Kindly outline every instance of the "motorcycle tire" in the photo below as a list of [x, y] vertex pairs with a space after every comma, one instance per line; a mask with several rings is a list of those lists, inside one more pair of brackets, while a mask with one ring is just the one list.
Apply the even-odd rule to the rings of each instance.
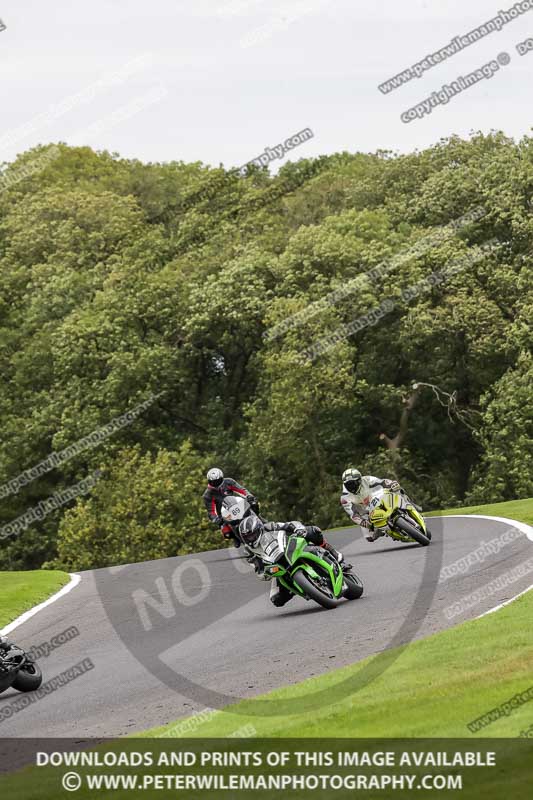
[[301, 570], [298, 570], [292, 577], [293, 582], [299, 586], [307, 597], [311, 599], [324, 608], [328, 609], [332, 609], [336, 608], [338, 604], [338, 600], [325, 593]]
[[395, 528], [401, 533], [406, 535], [413, 539], [422, 546], [428, 546], [430, 543], [430, 538], [428, 537], [413, 524], [409, 522], [403, 517], [399, 516], [394, 523]]
[[12, 687], [21, 692], [29, 692], [37, 690], [41, 686], [42, 680], [42, 673], [39, 667], [36, 663], [28, 661], [18, 672], [13, 682]]
[[0, 676], [0, 694], [7, 690], [12, 686], [14, 678], [12, 673], [10, 674], [2, 673]]
[[352, 600], [360, 598], [362, 596], [364, 589], [363, 584], [359, 577], [353, 573], [345, 573], [343, 577], [348, 587], [343, 592], [343, 596], [348, 600]]

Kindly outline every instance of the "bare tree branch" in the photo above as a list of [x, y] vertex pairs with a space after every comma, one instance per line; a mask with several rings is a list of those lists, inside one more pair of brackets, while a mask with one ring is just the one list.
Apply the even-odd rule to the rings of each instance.
[[440, 405], [446, 409], [448, 417], [453, 425], [457, 421], [464, 425], [470, 430], [474, 430], [475, 426], [473, 418], [475, 414], [479, 415], [480, 412], [470, 409], [462, 409], [458, 406], [457, 399], [457, 389], [450, 394], [434, 384], [422, 382], [414, 382], [413, 389], [417, 391], [424, 386], [431, 389]]

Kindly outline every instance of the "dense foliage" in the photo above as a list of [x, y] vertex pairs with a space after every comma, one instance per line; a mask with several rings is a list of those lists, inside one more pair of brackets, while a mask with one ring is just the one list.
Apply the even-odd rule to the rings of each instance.
[[[45, 499], [101, 468], [103, 474], [91, 492], [52, 511], [20, 533], [0, 540], [0, 568], [15, 569], [49, 564], [81, 569], [190, 552], [221, 543], [207, 522], [200, 499], [207, 466], [217, 465], [255, 491], [269, 516], [312, 520], [324, 526], [344, 522], [338, 501], [341, 471], [350, 463], [374, 474], [395, 475], [427, 508], [533, 495], [531, 318], [533, 313], [533, 138], [517, 143], [495, 134], [445, 141], [423, 152], [397, 157], [389, 153], [335, 155], [285, 165], [275, 178], [259, 168], [244, 176], [196, 163], [143, 164], [85, 148], [35, 148], [7, 166], [0, 184], [0, 486], [154, 396], [146, 409], [129, 423], [0, 500], [0, 525], [5, 525]], [[394, 309], [310, 361], [300, 356], [311, 344], [378, 307], [385, 300], [394, 300]], [[426, 239], [463, 214], [481, 205], [483, 216], [458, 231]], [[459, 258], [464, 266], [411, 297], [404, 293]], [[268, 336], [275, 326], [301, 312], [280, 336]], [[384, 263], [392, 266], [370, 278], [365, 274]], [[479, 247], [492, 239], [498, 246], [484, 253]], [[345, 287], [331, 302], [316, 302]]]

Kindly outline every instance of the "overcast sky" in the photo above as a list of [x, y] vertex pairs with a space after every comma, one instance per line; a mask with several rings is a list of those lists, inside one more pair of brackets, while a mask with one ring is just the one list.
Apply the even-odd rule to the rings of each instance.
[[[473, 130], [499, 129], [516, 138], [530, 133], [533, 53], [520, 57], [515, 46], [533, 34], [533, 9], [386, 96], [377, 85], [513, 5], [513, 0], [286, 0], [93, 0], [89, 4], [70, 0], [2, 0], [0, 16], [6, 27], [0, 34], [2, 128], [0, 132], [0, 161], [7, 161], [35, 144], [62, 141], [105, 149], [145, 161], [198, 160], [211, 165], [238, 166], [304, 128], [312, 129], [315, 137], [294, 151], [291, 159], [345, 150], [374, 152], [378, 148], [404, 152], [425, 147], [453, 133], [466, 136]], [[446, 84], [496, 58], [501, 52], [511, 55], [511, 62], [496, 73], [420, 119], [404, 124], [399, 116]]]

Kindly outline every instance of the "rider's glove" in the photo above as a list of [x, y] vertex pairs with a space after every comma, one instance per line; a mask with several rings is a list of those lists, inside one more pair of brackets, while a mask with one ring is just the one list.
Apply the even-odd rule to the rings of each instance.
[[254, 566], [254, 570], [256, 574], [260, 574], [264, 572], [264, 565], [260, 557], [255, 555], [253, 555], [247, 558], [247, 562]]
[[362, 518], [364, 519], [359, 520], [358, 524], [363, 528], [370, 528], [370, 524], [369, 520]]
[[284, 529], [287, 533], [292, 534], [294, 531], [294, 523], [290, 522], [283, 524], [283, 531]]
[[387, 489], [391, 490], [392, 491], [397, 491], [400, 489], [400, 485], [398, 481], [394, 480], [384, 479], [383, 482], [383, 486]]
[[299, 531], [306, 531], [305, 526], [301, 522], [297, 521], [292, 521], [285, 524], [285, 529], [288, 533], [293, 534]]
[[222, 517], [220, 516], [216, 516], [216, 517], [212, 519], [213, 524], [214, 524], [220, 527], [220, 526], [224, 524], [224, 521]]
[[259, 513], [259, 503], [257, 499], [254, 495], [248, 495], [247, 500], [252, 510], [257, 514]]

